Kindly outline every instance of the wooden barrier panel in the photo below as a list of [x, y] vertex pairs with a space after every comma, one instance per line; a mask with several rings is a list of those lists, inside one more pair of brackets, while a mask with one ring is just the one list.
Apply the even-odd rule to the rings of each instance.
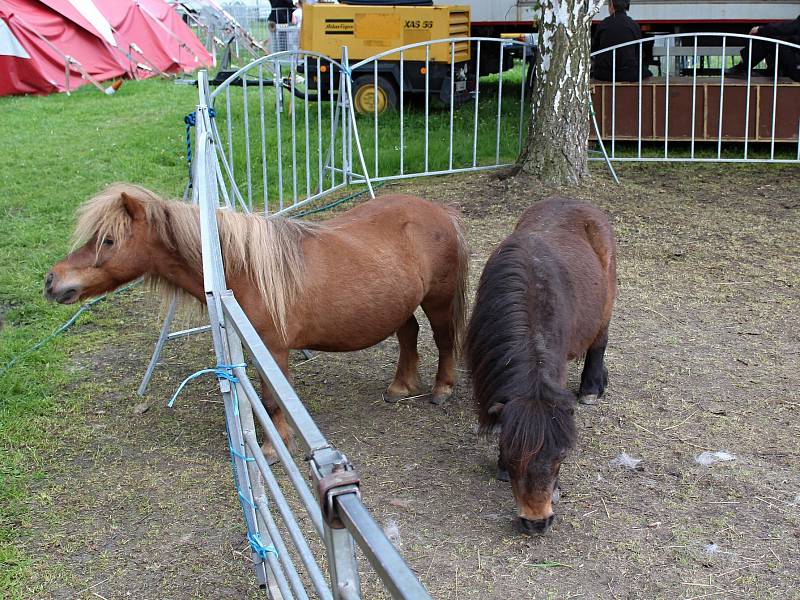
[[[721, 87], [719, 77], [697, 79], [694, 97], [694, 112], [692, 116], [693, 94], [693, 79], [689, 77], [670, 77], [669, 82], [669, 119], [665, 119], [667, 86], [664, 78], [647, 79], [641, 86], [641, 126], [639, 119], [639, 83], [618, 82], [614, 91], [611, 82], [591, 81], [591, 94], [602, 137], [606, 141], [637, 141], [640, 134], [642, 141], [664, 141], [665, 137], [675, 141], [688, 141], [692, 139], [692, 128], [694, 124], [694, 140], [700, 142], [713, 142], [719, 139]], [[726, 79], [722, 99], [722, 142], [741, 142], [746, 138], [752, 142], [768, 142], [772, 141], [773, 113], [773, 79], [753, 77], [750, 83], [749, 115], [748, 110], [746, 81]], [[775, 142], [798, 142], [798, 126], [800, 122], [800, 84], [781, 77], [777, 84], [777, 100], [775, 104]], [[749, 123], [745, 132], [745, 114]]]

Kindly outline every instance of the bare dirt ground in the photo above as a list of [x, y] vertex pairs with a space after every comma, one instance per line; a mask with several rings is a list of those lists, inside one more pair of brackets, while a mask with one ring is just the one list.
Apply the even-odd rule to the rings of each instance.
[[[579, 443], [561, 469], [562, 498], [555, 527], [542, 538], [524, 537], [513, 527], [514, 505], [508, 484], [495, 481], [496, 439], [476, 436], [469, 387], [463, 378], [451, 403], [438, 407], [421, 398], [389, 406], [380, 400], [397, 355], [395, 340], [349, 355], [319, 355], [310, 362], [294, 361], [295, 386], [324, 432], [356, 464], [362, 475], [364, 500], [381, 524], [396, 523], [403, 555], [436, 599], [609, 598], [791, 598], [800, 582], [799, 359], [800, 269], [800, 168], [665, 167], [621, 169], [622, 186], [613, 186], [599, 169], [592, 184], [562, 192], [594, 202], [610, 213], [618, 237], [620, 289], [607, 352], [611, 389], [601, 405], [578, 407]], [[63, 393], [89, 395], [83, 410], [53, 434], [48, 473], [31, 492], [32, 520], [21, 525], [28, 551], [36, 558], [29, 596], [64, 598], [230, 598], [258, 596], [247, 554], [241, 512], [233, 492], [221, 408], [213, 380], [191, 384], [172, 412], [163, 406], [182, 377], [213, 362], [207, 337], [171, 343], [148, 396], [149, 410], [137, 415], [135, 390], [159, 327], [156, 301], [137, 288], [97, 308], [96, 336], [107, 336], [103, 346], [74, 353], [75, 368], [86, 383]], [[471, 246], [473, 286], [490, 251], [509, 232], [524, 207], [555, 192], [523, 177], [503, 182], [488, 174], [409, 183], [391, 188], [461, 204]], [[421, 334], [423, 377], [432, 382], [436, 358], [428, 329]], [[705, 450], [733, 452], [736, 460], [701, 467], [694, 457]], [[623, 451], [642, 460], [640, 470], [628, 470], [609, 463]], [[384, 598], [365, 565], [365, 598]], [[581, 365], [572, 365], [571, 384], [576, 389]]]

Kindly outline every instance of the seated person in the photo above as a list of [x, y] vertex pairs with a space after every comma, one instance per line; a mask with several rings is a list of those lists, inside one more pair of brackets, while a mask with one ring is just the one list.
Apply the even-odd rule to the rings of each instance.
[[[742, 62], [726, 72], [726, 75], [737, 78], [746, 78], [748, 71], [765, 59], [770, 76], [774, 73], [775, 65], [775, 44], [763, 41], [753, 40], [752, 47], [752, 56], [748, 56], [749, 52], [749, 41], [745, 41], [745, 45], [740, 52]], [[778, 22], [754, 27], [750, 30], [750, 34], [768, 38], [781, 40], [800, 45], [800, 15], [794, 21]], [[800, 50], [779, 44], [778, 57], [778, 73], [800, 83]]]
[[[593, 52], [642, 38], [641, 30], [636, 22], [627, 15], [631, 0], [609, 0], [608, 5], [609, 16], [598, 25], [594, 34], [591, 48]], [[616, 50], [616, 81], [640, 81], [639, 62], [640, 45], [633, 44]], [[595, 79], [611, 82], [613, 73], [613, 52], [609, 51], [594, 58], [592, 67], [591, 76]], [[641, 79], [647, 78], [652, 75], [647, 67], [647, 56], [642, 56], [642, 62]]]

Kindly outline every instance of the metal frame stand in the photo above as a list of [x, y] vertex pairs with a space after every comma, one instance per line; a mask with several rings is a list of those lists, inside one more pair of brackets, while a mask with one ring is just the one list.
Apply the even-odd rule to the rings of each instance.
[[619, 184], [620, 182], [608, 155], [601, 137], [596, 117], [590, 96], [589, 101], [589, 108], [595, 133], [603, 157], [607, 167], [612, 177], [616, 184]]
[[210, 325], [199, 326], [182, 330], [171, 332], [170, 328], [174, 319], [177, 308], [177, 299], [173, 296], [168, 307], [160, 332], [159, 337], [154, 347], [152, 355], [147, 368], [137, 391], [138, 395], [144, 396], [151, 380], [164, 346], [168, 341], [193, 335], [206, 332], [211, 329]]

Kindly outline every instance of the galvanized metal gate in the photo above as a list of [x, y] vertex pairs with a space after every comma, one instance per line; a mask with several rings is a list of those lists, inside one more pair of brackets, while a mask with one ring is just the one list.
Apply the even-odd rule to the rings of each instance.
[[[237, 489], [244, 513], [257, 578], [273, 598], [308, 598], [308, 591], [293, 558], [299, 557], [307, 580], [319, 598], [349, 599], [361, 597], [358, 565], [355, 550], [357, 544], [394, 598], [429, 598], [428, 594], [361, 502], [358, 476], [348, 459], [329, 444], [312, 419], [266, 348], [226, 284], [215, 213], [221, 207], [231, 207], [220, 184], [220, 162], [207, 88], [206, 74], [200, 76], [200, 97], [196, 112], [196, 155], [193, 172], [193, 200], [200, 208], [204, 285], [217, 362], [217, 373], [224, 402], [231, 456]], [[324, 542], [330, 583], [326, 579], [256, 439], [254, 414], [273, 445], [296, 494], [307, 512], [315, 531]], [[245, 363], [245, 355], [249, 356], [252, 366], [267, 384], [297, 435], [308, 462], [313, 493], [267, 414], [250, 380]], [[293, 545], [293, 551], [287, 547], [273, 513], [276, 507]]]

